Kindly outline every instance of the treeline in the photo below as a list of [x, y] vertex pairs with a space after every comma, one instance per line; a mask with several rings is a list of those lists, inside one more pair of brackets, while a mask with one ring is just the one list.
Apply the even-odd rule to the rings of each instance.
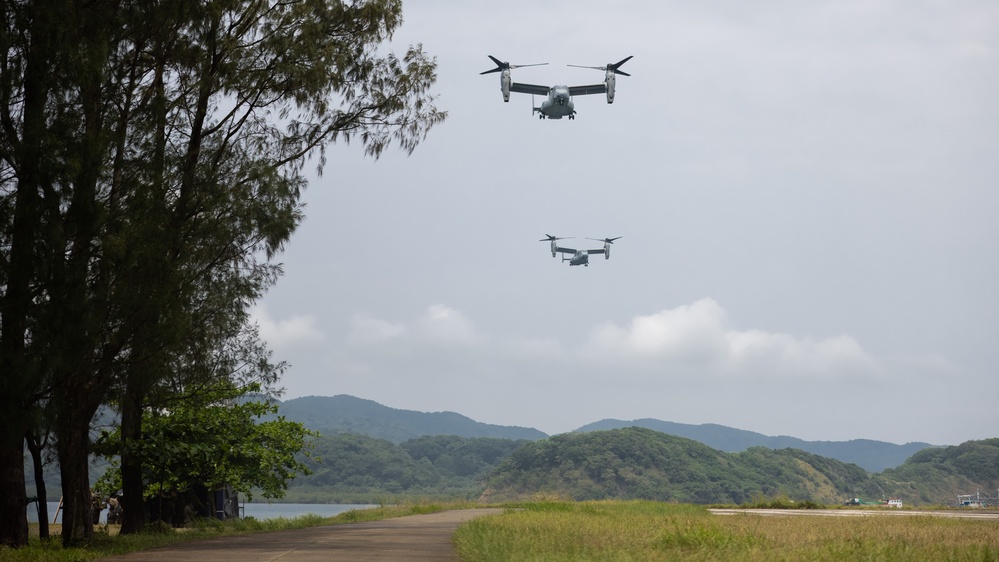
[[[995, 498], [999, 492], [999, 437], [983, 440], [969, 441], [956, 446], [926, 449], [916, 453], [901, 466], [883, 471], [874, 482], [891, 488], [891, 493], [923, 503], [955, 502], [957, 494], [970, 494], [978, 491]], [[873, 493], [878, 488], [869, 488]]]
[[624, 429], [560, 435], [524, 446], [505, 459], [487, 481], [486, 496], [499, 500], [518, 499], [541, 493], [577, 500], [620, 499], [642, 499], [688, 503], [745, 503], [755, 497], [780, 495], [826, 503], [835, 502], [851, 493], [870, 476], [860, 467], [793, 449], [773, 450], [757, 446], [741, 453], [724, 453], [695, 441], [632, 426]]
[[632, 428], [564, 434], [537, 441], [447, 436], [427, 436], [395, 444], [390, 441], [356, 434], [343, 434], [313, 438], [312, 459], [302, 459], [314, 474], [296, 478], [289, 486], [285, 500], [294, 502], [381, 503], [421, 497], [506, 501], [544, 496], [576, 500], [635, 499], [706, 504], [740, 504], [778, 497], [824, 504], [838, 504], [856, 496], [872, 502], [898, 496], [908, 504], [952, 504], [958, 494], [999, 488], [999, 439], [968, 442], [958, 446], [926, 449], [896, 468], [874, 475], [855, 465], [791, 448], [775, 450], [758, 446], [739, 453], [724, 453], [692, 440], [642, 428]]
[[889, 497], [900, 497], [912, 504], [952, 504], [957, 493], [999, 487], [999, 439], [969, 442], [956, 447], [929, 449], [916, 454], [898, 468], [871, 475], [858, 466], [794, 449], [773, 450], [757, 446], [741, 453], [723, 453], [698, 442], [632, 426], [624, 429], [560, 435], [525, 445], [506, 458], [488, 478], [484, 495], [492, 500], [510, 500], [545, 494], [577, 500], [608, 499], [638, 499], [700, 503], [746, 503], [760, 497], [784, 496], [796, 500], [833, 504], [855, 497], [878, 500]]
[[[173, 465], [169, 486], [180, 492], [191, 472], [223, 465], [222, 480], [255, 467], [231, 441], [250, 440], [267, 448], [274, 427], [303, 428], [278, 422], [255, 430], [248, 425], [265, 406], [225, 407], [246, 393], [272, 390], [286, 365], [272, 360], [249, 311], [282, 273], [274, 259], [303, 218], [301, 195], [313, 166], [323, 167], [327, 147], [353, 138], [367, 155], [376, 157], [393, 144], [410, 153], [445, 115], [433, 104], [437, 62], [415, 45], [399, 56], [380, 47], [402, 22], [402, 2], [156, 2], [98, 2], [18, 0], [0, 8], [0, 296], [0, 547], [27, 545], [25, 446], [39, 474], [33, 494], [43, 510], [47, 496], [40, 461], [54, 448], [60, 467], [64, 544], [72, 545], [93, 536], [89, 465], [92, 419], [103, 405], [120, 412], [119, 426], [100, 447], [120, 460], [124, 534], [140, 531], [146, 522], [143, 501], [152, 474], [145, 467]], [[279, 460], [276, 474], [255, 474], [276, 485], [294, 466]], [[186, 407], [183, 424], [164, 419]], [[48, 538], [44, 515], [38, 533]]]
[[311, 458], [303, 457], [302, 462], [312, 473], [292, 480], [285, 494], [285, 501], [307, 503], [379, 503], [390, 497], [397, 501], [401, 496], [464, 499], [476, 499], [481, 495], [484, 480], [500, 461], [529, 441], [494, 438], [468, 438], [450, 435], [424, 436], [396, 444], [390, 441], [357, 434], [335, 434], [311, 439]]

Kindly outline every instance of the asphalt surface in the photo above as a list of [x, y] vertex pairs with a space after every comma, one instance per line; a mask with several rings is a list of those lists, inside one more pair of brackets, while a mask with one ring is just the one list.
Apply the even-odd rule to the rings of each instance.
[[777, 517], [804, 516], [851, 517], [912, 516], [931, 516], [947, 518], [961, 518], [999, 520], [999, 512], [970, 509], [962, 510], [942, 510], [936, 511], [906, 510], [887, 508], [877, 509], [708, 509], [712, 513], [718, 515], [746, 515], [746, 514]]
[[193, 541], [172, 546], [136, 552], [102, 559], [109, 561], [140, 562], [274, 561], [289, 562], [307, 562], [337, 560], [367, 562], [422, 561], [459, 560], [451, 543], [452, 532], [462, 523], [476, 517], [504, 512], [497, 508], [481, 508], [401, 517], [375, 521]]

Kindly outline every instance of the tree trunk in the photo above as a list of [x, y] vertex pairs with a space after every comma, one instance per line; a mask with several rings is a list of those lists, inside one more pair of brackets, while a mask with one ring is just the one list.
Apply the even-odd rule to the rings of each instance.
[[36, 502], [38, 514], [39, 534], [40, 539], [45, 540], [50, 536], [48, 519], [46, 486], [44, 481], [43, 468], [41, 453], [44, 446], [42, 443], [35, 441], [34, 436], [30, 432], [25, 436], [27, 445], [33, 461], [34, 476], [37, 498]]
[[120, 457], [123, 495], [120, 500], [122, 507], [122, 524], [120, 534], [136, 533], [142, 530], [146, 522], [146, 516], [143, 498], [144, 490], [141, 460], [129, 453], [128, 443], [133, 443], [141, 439], [142, 404], [142, 394], [135, 390], [134, 383], [128, 385], [122, 404], [120, 432], [121, 432], [122, 449]]
[[[18, 547], [28, 545], [28, 528], [26, 512], [27, 498], [25, 490], [23, 442], [23, 433], [11, 431], [9, 435], [5, 435], [0, 439], [0, 507], [0, 546]], [[4, 428], [5, 434], [9, 428]]]
[[93, 412], [89, 416], [81, 409], [75, 408], [71, 411], [65, 412], [65, 418], [61, 421], [57, 444], [62, 479], [63, 511], [62, 539], [64, 547], [76, 546], [83, 540], [91, 538], [93, 534], [93, 528], [89, 474], [89, 425]]
[[13, 220], [2, 262], [3, 267], [4, 289], [0, 295], [0, 431], [0, 545], [27, 546], [27, 525], [24, 468], [24, 436], [35, 405], [36, 394], [40, 385], [39, 374], [31, 360], [26, 336], [29, 330], [29, 319], [36, 306], [31, 288], [37, 272], [36, 255], [41, 209], [39, 193], [45, 171], [42, 163], [47, 135], [46, 105], [51, 79], [48, 73], [51, 66], [52, 42], [56, 35], [52, 27], [59, 18], [58, 10], [42, 1], [34, 10], [28, 10], [31, 42], [25, 46], [25, 57], [22, 111], [22, 139], [14, 139], [5, 134], [3, 144], [16, 147], [17, 192], [14, 199]]

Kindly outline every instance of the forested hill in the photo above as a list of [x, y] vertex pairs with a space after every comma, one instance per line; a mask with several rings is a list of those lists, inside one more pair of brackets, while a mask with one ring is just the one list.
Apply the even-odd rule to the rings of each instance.
[[397, 444], [407, 440], [426, 435], [453, 435], [470, 438], [487, 437], [517, 440], [535, 440], [547, 437], [545, 433], [531, 428], [495, 425], [478, 422], [454, 412], [440, 412], [428, 413], [387, 407], [373, 401], [346, 395], [337, 395], [332, 397], [310, 396], [279, 402], [279, 415], [290, 421], [300, 422], [308, 428], [324, 434], [355, 433], [387, 440]]
[[825, 503], [838, 503], [861, 494], [860, 490], [872, 477], [858, 466], [792, 449], [774, 450], [758, 447], [739, 453], [725, 453], [698, 442], [644, 428], [630, 428], [558, 435], [542, 441], [530, 443], [510, 454], [487, 481], [486, 497], [496, 500], [508, 500], [548, 493], [577, 500], [606, 499], [643, 499], [689, 503], [744, 503], [758, 497], [785, 495], [790, 498]]
[[956, 446], [926, 449], [915, 454], [901, 466], [886, 470], [879, 476], [885, 481], [895, 483], [896, 493], [912, 497], [924, 502], [933, 502], [942, 497], [955, 502], [957, 494], [971, 494], [978, 491], [990, 497], [995, 497], [999, 492], [999, 437], [976, 441], [969, 441]]
[[870, 472], [880, 472], [887, 468], [899, 466], [915, 453], [932, 446], [928, 443], [916, 442], [900, 445], [876, 440], [858, 439], [847, 441], [809, 441], [787, 436], [769, 436], [754, 432], [713, 424], [692, 425], [651, 419], [640, 419], [632, 421], [606, 419], [578, 428], [578, 432], [584, 432], [632, 427], [641, 427], [694, 440], [724, 452], [741, 452], [758, 445], [772, 449], [793, 448], [858, 465]]
[[632, 428], [565, 434], [524, 445], [505, 458], [487, 480], [484, 496], [491, 500], [509, 500], [547, 494], [579, 500], [620, 498], [701, 503], [745, 503], [757, 497], [785, 496], [798, 501], [808, 500], [820, 503], [839, 503], [854, 497], [877, 500], [894, 496], [915, 504], [953, 504], [957, 494], [999, 486], [999, 439], [969, 442], [956, 447], [926, 450], [896, 469], [873, 475], [855, 465], [794, 449], [774, 450], [757, 446], [736, 454], [719, 451], [695, 441], [643, 428]]
[[[332, 397], [308, 396], [279, 402], [279, 413], [289, 420], [302, 423], [308, 428], [326, 434], [354, 433], [387, 440], [397, 444], [413, 438], [430, 435], [454, 435], [471, 438], [487, 437], [520, 440], [538, 440], [548, 436], [534, 428], [485, 424], [453, 412], [429, 413], [391, 408], [373, 401], [346, 395], [337, 395]], [[870, 472], [880, 472], [885, 469], [899, 466], [914, 453], [933, 445], [925, 443], [910, 443], [902, 445], [865, 439], [835, 442], [823, 441], [807, 441], [794, 437], [780, 436], [774, 437], [715, 424], [692, 425], [651, 419], [628, 421], [607, 419], [580, 427], [576, 432], [616, 429], [635, 426], [694, 440], [724, 452], [739, 452], [758, 446], [774, 449], [793, 448], [858, 465]]]

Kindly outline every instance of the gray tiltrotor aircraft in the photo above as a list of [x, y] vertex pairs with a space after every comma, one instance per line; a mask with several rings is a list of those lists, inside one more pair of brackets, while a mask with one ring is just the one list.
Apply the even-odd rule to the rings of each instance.
[[565, 239], [546, 234], [547, 237], [538, 241], [550, 241], [552, 256], [555, 257], [557, 253], [568, 254], [573, 254], [568, 258], [562, 255], [562, 262], [569, 261], [569, 266], [583, 265], [588, 267], [590, 254], [603, 254], [607, 260], [610, 256], [610, 247], [613, 242], [621, 237], [597, 239], [591, 238], [586, 239], [604, 242], [604, 247], [599, 249], [581, 250], [558, 246], [557, 241]]
[[539, 107], [532, 107], [532, 114], [538, 111], [540, 119], [560, 119], [567, 116], [570, 120], [575, 118], [576, 111], [571, 96], [606, 93], [607, 104], [613, 103], [615, 93], [616, 75], [631, 76], [618, 68], [633, 57], [629, 56], [615, 64], [611, 62], [605, 66], [589, 66], [567, 65], [577, 67], [605, 70], [605, 79], [604, 83], [580, 86], [567, 86], [563, 85], [547, 86], [512, 82], [511, 70], [520, 67], [545, 65], [548, 63], [541, 63], [526, 65], [512, 65], [508, 62], [502, 62], [491, 55], [487, 56], [498, 66], [479, 74], [501, 72], [500, 81], [504, 102], [508, 102], [511, 92], [548, 96]]

